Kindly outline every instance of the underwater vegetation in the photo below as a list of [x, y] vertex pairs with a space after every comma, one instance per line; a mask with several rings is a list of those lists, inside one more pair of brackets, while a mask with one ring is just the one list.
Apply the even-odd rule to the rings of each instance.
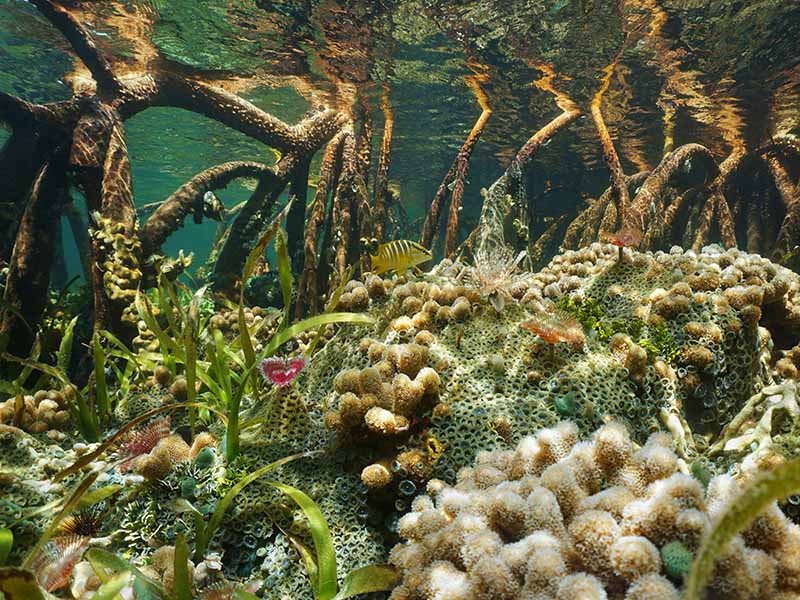
[[[782, 314], [781, 323], [796, 320], [800, 277], [756, 255], [710, 247], [702, 253], [633, 253], [620, 265], [616, 246], [596, 244], [582, 251], [565, 253], [515, 287], [502, 311], [461, 275], [467, 266], [445, 260], [429, 273], [384, 279], [371, 274], [341, 284], [329, 312], [286, 326], [282, 309], [256, 315], [239, 304], [229, 321], [225, 307], [195, 324], [204, 290], [173, 304], [172, 282], [158, 288], [153, 302], [140, 295], [142, 343], [132, 350], [103, 333], [114, 374], [105, 381], [110, 415], [97, 414], [103, 441], [87, 445], [67, 436], [73, 422], [38, 433], [28, 423], [14, 428], [12, 410], [0, 432], [3, 448], [5, 562], [24, 568], [0, 570], [0, 589], [67, 590], [78, 599], [127, 588], [140, 597], [293, 597], [344, 598], [369, 590], [390, 590], [396, 598], [523, 597], [531, 592], [566, 598], [582, 593], [594, 597], [677, 598], [697, 555], [706, 558], [715, 523], [722, 527], [729, 509], [761, 514], [750, 528], [738, 517], [733, 546], [716, 543], [720, 564], [705, 581], [712, 593], [754, 598], [797, 594], [796, 525], [773, 503], [795, 492], [790, 479], [746, 509], [750, 484], [794, 456], [799, 427], [795, 379], [782, 377], [767, 357], [769, 329], [750, 319], [755, 306]], [[571, 316], [585, 334], [580, 345], [538, 338], [520, 326], [555, 306]], [[757, 292], [734, 281], [709, 291], [703, 282], [726, 263], [737, 263], [750, 280], [763, 279]], [[56, 369], [26, 358], [31, 373], [42, 369], [41, 385], [61, 384]], [[60, 392], [39, 395], [39, 405]]]
[[[0, 150], [0, 470], [0, 600], [299, 600], [544, 600], [781, 599], [800, 598], [800, 274], [800, 144], [797, 137], [799, 11], [792, 3], [516, 1], [250, 2], [0, 0], [0, 66], [44, 46], [63, 57], [25, 79], [0, 71], [0, 124], [9, 131]], [[135, 173], [144, 160], [173, 176], [187, 156], [137, 147], [136, 119], [165, 109], [162, 134], [189, 133], [192, 153], [214, 158], [158, 199]], [[194, 235], [209, 220], [216, 228], [208, 244], [170, 250], [180, 235]], [[82, 277], [68, 279], [63, 251], [74, 244]], [[199, 116], [191, 132], [180, 130], [176, 109]], [[430, 201], [413, 202], [433, 176]]]

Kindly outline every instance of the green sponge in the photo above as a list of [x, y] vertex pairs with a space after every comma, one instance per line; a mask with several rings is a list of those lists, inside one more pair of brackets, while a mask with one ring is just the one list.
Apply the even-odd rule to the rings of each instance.
[[681, 541], [673, 541], [668, 543], [661, 548], [661, 556], [665, 571], [670, 578], [681, 581], [689, 570], [694, 558], [693, 554]]

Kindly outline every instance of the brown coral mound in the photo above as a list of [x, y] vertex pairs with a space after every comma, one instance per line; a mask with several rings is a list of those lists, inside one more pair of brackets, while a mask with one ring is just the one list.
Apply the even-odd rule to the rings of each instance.
[[[653, 434], [642, 448], [637, 448], [622, 424], [612, 422], [600, 428], [589, 442], [578, 442], [577, 429], [572, 423], [565, 422], [522, 440], [515, 449], [480, 453], [474, 467], [462, 469], [453, 488], [435, 479], [428, 487], [429, 495], [416, 497], [411, 512], [401, 519], [399, 533], [406, 541], [395, 546], [389, 559], [404, 575], [401, 583], [394, 591], [390, 600], [575, 598], [678, 599], [681, 569], [662, 548], [675, 541], [693, 553], [716, 516], [739, 494], [736, 482], [729, 475], [713, 478], [706, 493], [699, 481], [681, 471], [681, 464], [664, 434]], [[775, 505], [734, 541], [718, 564], [709, 589], [715, 597], [753, 599], [800, 593], [795, 556], [800, 549], [800, 532]]]

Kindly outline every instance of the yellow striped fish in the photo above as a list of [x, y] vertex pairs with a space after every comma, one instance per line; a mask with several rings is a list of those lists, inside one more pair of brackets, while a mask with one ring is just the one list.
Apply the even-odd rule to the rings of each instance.
[[371, 255], [372, 273], [380, 274], [392, 271], [400, 275], [404, 274], [408, 269], [432, 259], [432, 253], [423, 246], [416, 242], [408, 240], [395, 240], [377, 246], [375, 253]]

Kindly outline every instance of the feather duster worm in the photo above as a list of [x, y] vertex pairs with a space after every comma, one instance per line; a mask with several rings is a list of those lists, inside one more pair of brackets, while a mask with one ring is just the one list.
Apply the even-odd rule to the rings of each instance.
[[289, 386], [305, 367], [307, 360], [303, 357], [296, 357], [288, 359], [274, 357], [265, 359], [261, 362], [260, 369], [266, 380], [278, 387], [284, 387]]

